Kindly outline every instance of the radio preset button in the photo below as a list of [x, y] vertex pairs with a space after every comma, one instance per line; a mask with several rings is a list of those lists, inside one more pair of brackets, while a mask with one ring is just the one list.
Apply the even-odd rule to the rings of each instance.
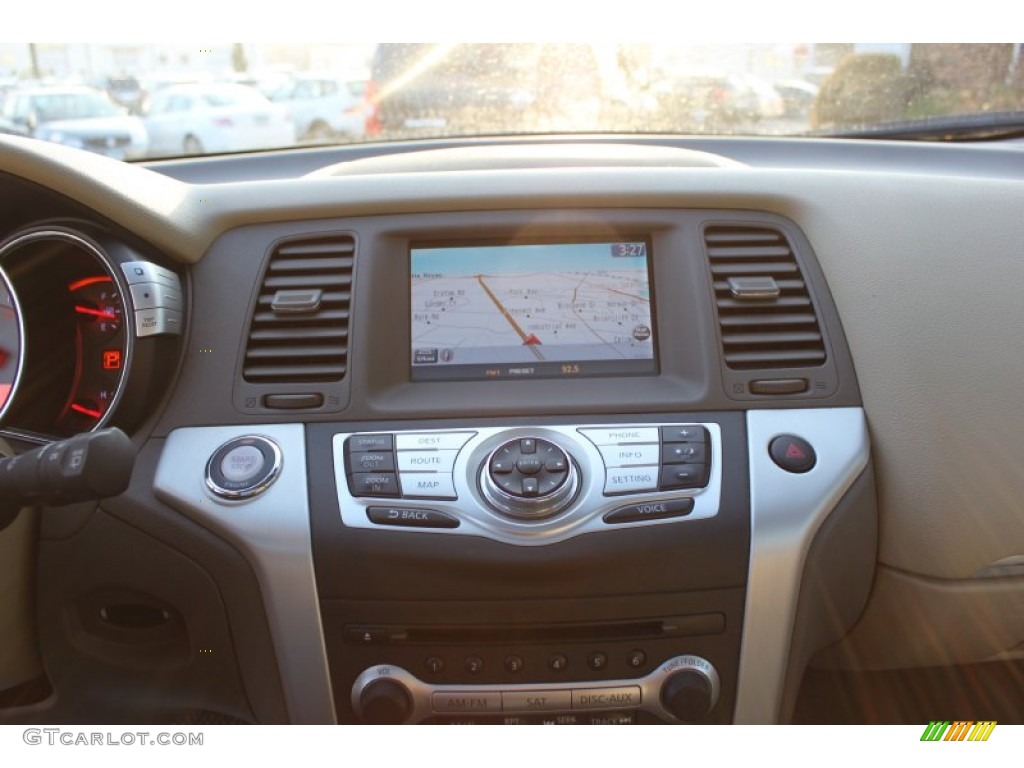
[[568, 666], [569, 662], [566, 655], [559, 653], [555, 653], [550, 656], [548, 660], [548, 667], [554, 671], [564, 671]]

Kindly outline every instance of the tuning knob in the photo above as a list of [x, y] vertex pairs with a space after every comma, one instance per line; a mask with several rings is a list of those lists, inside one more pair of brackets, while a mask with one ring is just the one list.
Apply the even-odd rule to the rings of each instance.
[[717, 671], [707, 660], [694, 656], [676, 658], [677, 666], [666, 679], [662, 685], [660, 696], [662, 706], [680, 722], [696, 722], [701, 720], [711, 712], [718, 699], [720, 687]]
[[412, 699], [406, 687], [397, 681], [389, 679], [379, 679], [371, 682], [363, 688], [359, 696], [359, 710], [362, 721], [368, 724], [403, 724], [413, 712]]

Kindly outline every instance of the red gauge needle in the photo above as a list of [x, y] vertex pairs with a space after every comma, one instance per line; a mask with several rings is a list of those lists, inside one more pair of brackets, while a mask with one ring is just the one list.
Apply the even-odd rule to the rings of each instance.
[[112, 320], [116, 320], [117, 316], [112, 313], [79, 305], [75, 305], [74, 308], [77, 313], [96, 316], [95, 317]]
[[70, 406], [72, 411], [73, 410], [84, 415], [98, 419], [102, 416], [102, 412], [84, 407], [76, 403], [74, 403]]

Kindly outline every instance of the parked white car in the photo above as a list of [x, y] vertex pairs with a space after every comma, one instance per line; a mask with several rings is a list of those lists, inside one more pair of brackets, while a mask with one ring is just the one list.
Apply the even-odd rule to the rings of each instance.
[[294, 120], [297, 140], [320, 142], [334, 140], [352, 140], [362, 138], [365, 133], [362, 94], [365, 81], [352, 81], [330, 76], [298, 76], [274, 91], [270, 97], [272, 101], [286, 108]]
[[32, 137], [98, 153], [124, 160], [139, 158], [146, 154], [148, 142], [146, 129], [140, 120], [127, 114], [103, 93], [92, 88], [40, 86], [13, 90], [7, 94], [3, 103], [2, 117], [14, 126], [11, 132], [23, 131]]
[[155, 93], [150, 99], [143, 116], [150, 136], [150, 157], [230, 152], [283, 147], [294, 143], [295, 131], [293, 122], [286, 109], [272, 103], [254, 87], [220, 82], [216, 84], [192, 84], [168, 87]]

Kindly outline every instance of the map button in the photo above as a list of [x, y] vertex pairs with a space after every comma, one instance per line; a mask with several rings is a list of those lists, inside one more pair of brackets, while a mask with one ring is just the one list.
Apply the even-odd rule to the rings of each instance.
[[401, 472], [400, 475], [404, 498], [423, 498], [456, 499], [457, 495], [451, 473], [431, 472]]

